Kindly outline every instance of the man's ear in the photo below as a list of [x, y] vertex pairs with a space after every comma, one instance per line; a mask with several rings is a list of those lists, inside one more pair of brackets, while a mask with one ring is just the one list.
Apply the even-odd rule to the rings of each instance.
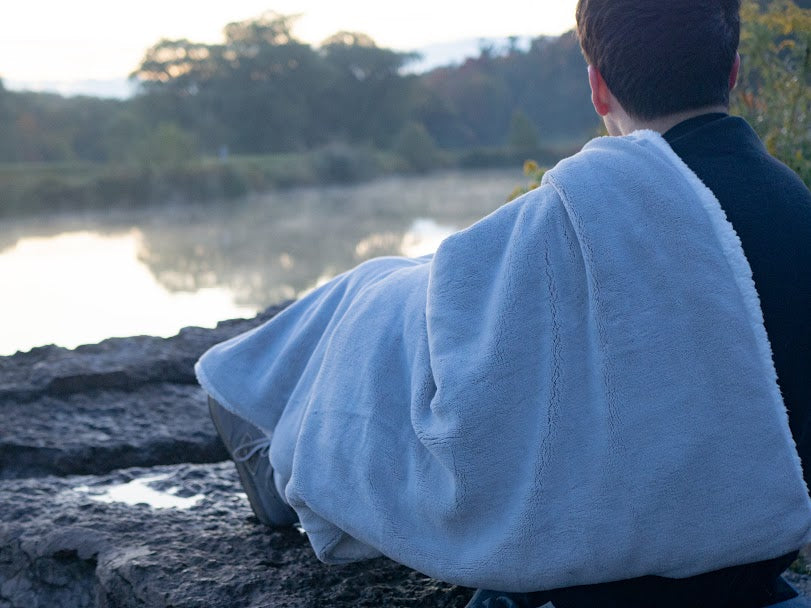
[[736, 52], [735, 58], [732, 67], [730, 71], [729, 80], [729, 90], [732, 91], [736, 85], [739, 73], [740, 66], [741, 60], [739, 53]]
[[591, 90], [591, 99], [594, 107], [598, 115], [602, 117], [609, 113], [611, 109], [611, 94], [604, 79], [595, 66], [588, 65], [588, 77]]

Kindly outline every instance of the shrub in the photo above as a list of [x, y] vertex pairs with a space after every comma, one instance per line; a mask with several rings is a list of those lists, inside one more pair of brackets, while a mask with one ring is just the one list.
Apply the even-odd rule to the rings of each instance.
[[397, 136], [394, 151], [408, 164], [410, 168], [418, 172], [425, 172], [437, 167], [441, 160], [439, 151], [433, 138], [422, 124], [417, 122], [408, 122], [401, 130]]
[[350, 183], [370, 178], [376, 173], [376, 165], [373, 155], [367, 151], [359, 148], [355, 148], [343, 143], [333, 143], [322, 147], [313, 153], [313, 163], [320, 181], [328, 183]]
[[745, 0], [742, 9], [742, 30], [740, 51], [742, 58], [742, 68], [737, 88], [732, 100], [732, 109], [750, 122], [763, 140], [770, 152], [789, 166], [811, 187], [811, 9], [804, 9], [789, 0], [772, 0], [761, 7], [756, 0]]

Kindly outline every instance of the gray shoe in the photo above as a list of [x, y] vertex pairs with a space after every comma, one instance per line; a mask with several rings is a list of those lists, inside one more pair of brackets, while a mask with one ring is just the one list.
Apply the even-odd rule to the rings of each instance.
[[[495, 591], [491, 590], [478, 589], [465, 608], [531, 608], [535, 605], [530, 603], [528, 594], [522, 593], [512, 593]], [[549, 608], [552, 602], [548, 602], [540, 608]]]
[[209, 396], [209, 411], [215, 427], [223, 443], [234, 462], [243, 487], [256, 517], [264, 524], [270, 526], [285, 526], [297, 522], [296, 512], [279, 496], [273, 481], [273, 471], [268, 456], [270, 440], [260, 429], [229, 411]]

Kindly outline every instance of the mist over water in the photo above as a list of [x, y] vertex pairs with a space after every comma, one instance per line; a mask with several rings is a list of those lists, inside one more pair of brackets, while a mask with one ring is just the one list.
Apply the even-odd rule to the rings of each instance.
[[70, 347], [99, 341], [107, 337], [141, 334], [168, 336], [189, 325], [211, 326], [226, 318], [250, 316], [271, 304], [294, 298], [367, 259], [382, 255], [418, 256], [434, 251], [445, 236], [478, 220], [501, 205], [514, 187], [525, 182], [519, 170], [485, 170], [472, 172], [453, 171], [413, 177], [390, 177], [361, 185], [301, 188], [259, 195], [221, 205], [177, 206], [124, 213], [87, 215], [5, 222], [0, 229], [0, 280], [6, 289], [1, 308], [6, 327], [0, 335], [0, 356], [50, 343]]

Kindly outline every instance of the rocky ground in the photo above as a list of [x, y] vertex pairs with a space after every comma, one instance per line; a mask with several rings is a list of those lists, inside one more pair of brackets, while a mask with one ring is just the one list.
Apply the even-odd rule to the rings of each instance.
[[[207, 347], [254, 326], [280, 310], [274, 307], [253, 320], [223, 322], [215, 329], [188, 328], [169, 340], [150, 337], [113, 339], [72, 351], [50, 346], [0, 359], [0, 585], [0, 608], [169, 607], [209, 607], [410, 606], [463, 607], [473, 592], [439, 582], [385, 559], [339, 567], [320, 564], [297, 529], [271, 530], [257, 522], [240, 490], [237, 476], [209, 421], [205, 396], [194, 381], [193, 363]], [[146, 499], [154, 505], [168, 499], [178, 506], [167, 508], [131, 503]], [[126, 491], [134, 488], [138, 498], [131, 499]]]
[[[239, 488], [237, 476], [208, 419], [205, 397], [193, 378], [193, 362], [211, 345], [256, 325], [281, 310], [276, 306], [254, 319], [223, 322], [215, 329], [188, 328], [172, 338], [139, 337], [109, 340], [72, 351], [50, 346], [0, 359], [0, 599], [0, 608], [169, 607], [336, 607], [387, 606], [464, 607], [473, 591], [439, 582], [385, 559], [338, 567], [317, 562], [304, 536], [295, 529], [272, 530], [259, 524]], [[811, 593], [807, 575], [790, 574], [795, 585]]]

